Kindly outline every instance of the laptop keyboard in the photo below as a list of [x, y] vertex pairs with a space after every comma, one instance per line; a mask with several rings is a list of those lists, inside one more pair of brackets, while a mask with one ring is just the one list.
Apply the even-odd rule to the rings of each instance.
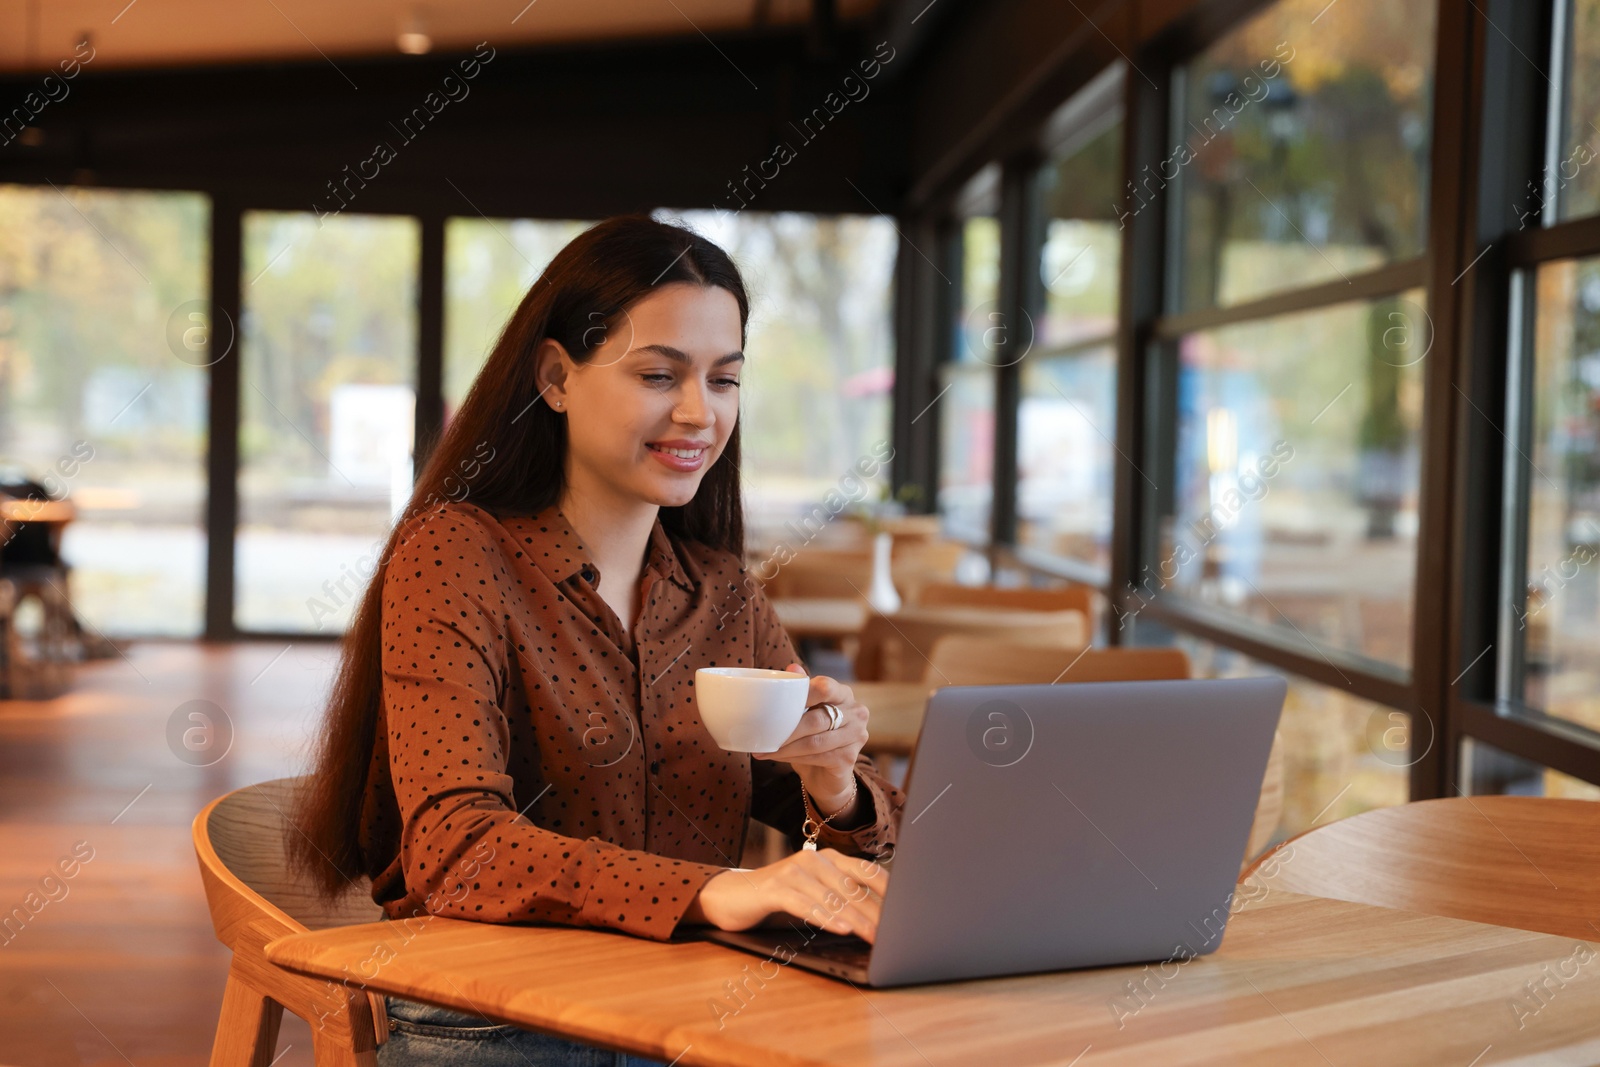
[[859, 936], [852, 934], [819, 933], [804, 945], [802, 951], [809, 955], [846, 964], [866, 964], [872, 946]]

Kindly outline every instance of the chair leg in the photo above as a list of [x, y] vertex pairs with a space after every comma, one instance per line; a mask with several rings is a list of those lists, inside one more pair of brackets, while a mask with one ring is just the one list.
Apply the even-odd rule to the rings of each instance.
[[270, 1067], [275, 1053], [283, 1007], [246, 983], [234, 970], [230, 970], [209, 1067]]
[[377, 1067], [377, 1050], [355, 1051], [346, 1043], [320, 1033], [313, 1033], [313, 1044], [314, 1062], [317, 1067]]

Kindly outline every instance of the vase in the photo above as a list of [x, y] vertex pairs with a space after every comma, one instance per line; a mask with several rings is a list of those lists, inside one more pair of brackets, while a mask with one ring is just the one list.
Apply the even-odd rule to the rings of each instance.
[[901, 599], [893, 583], [891, 574], [892, 536], [888, 531], [881, 531], [874, 536], [871, 580], [868, 595], [869, 604], [878, 612], [886, 615], [896, 613], [901, 608]]

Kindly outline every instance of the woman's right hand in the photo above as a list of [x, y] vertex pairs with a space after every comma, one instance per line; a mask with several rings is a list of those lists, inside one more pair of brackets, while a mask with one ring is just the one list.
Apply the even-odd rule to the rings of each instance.
[[749, 870], [730, 870], [707, 880], [683, 917], [684, 922], [704, 922], [725, 930], [743, 930], [757, 925], [773, 913], [791, 914], [832, 933], [854, 934], [873, 944], [875, 940], [882, 899], [888, 883], [888, 871], [872, 859], [849, 856], [831, 848], [798, 851], [772, 864]]

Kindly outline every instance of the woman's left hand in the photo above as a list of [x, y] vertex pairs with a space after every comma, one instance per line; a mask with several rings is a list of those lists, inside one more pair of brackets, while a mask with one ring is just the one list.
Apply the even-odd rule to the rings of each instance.
[[[825, 811], [830, 811], [849, 796], [857, 758], [868, 738], [869, 710], [856, 699], [851, 688], [828, 676], [815, 676], [810, 679], [806, 710], [795, 729], [782, 745], [773, 752], [752, 754], [757, 758], [788, 762], [793, 766], [817, 804]], [[826, 703], [837, 705], [844, 719], [838, 728], [829, 730], [830, 718], [827, 709], [817, 706]], [[804, 666], [794, 662], [786, 670], [804, 674]]]

